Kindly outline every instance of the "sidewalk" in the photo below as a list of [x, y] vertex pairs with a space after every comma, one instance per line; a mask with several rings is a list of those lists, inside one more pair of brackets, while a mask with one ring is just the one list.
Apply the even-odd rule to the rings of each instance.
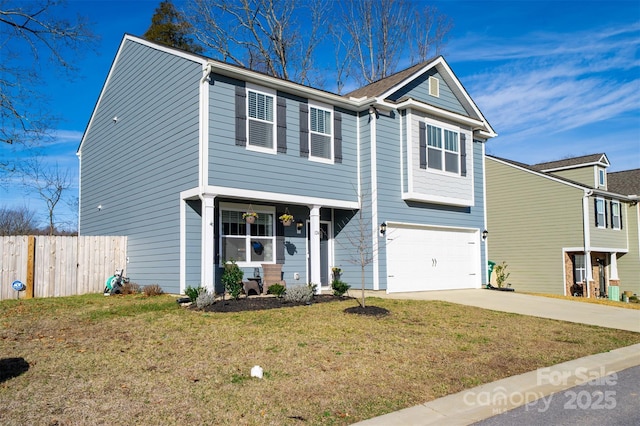
[[[416, 406], [357, 423], [362, 426], [425, 425], [468, 425], [567, 389], [587, 381], [596, 379], [640, 364], [640, 343], [605, 353], [593, 355], [486, 384]], [[366, 291], [366, 297], [374, 297], [417, 300], [439, 300], [494, 310], [631, 331], [640, 332], [640, 310], [636, 310], [521, 294], [480, 289], [387, 294], [383, 291]], [[360, 291], [350, 291], [351, 296], [359, 297]]]
[[354, 424], [361, 426], [378, 426], [445, 425], [450, 426], [471, 424], [488, 418], [572, 387], [579, 384], [639, 365], [640, 344], [586, 357], [504, 379], [483, 385], [412, 407]]

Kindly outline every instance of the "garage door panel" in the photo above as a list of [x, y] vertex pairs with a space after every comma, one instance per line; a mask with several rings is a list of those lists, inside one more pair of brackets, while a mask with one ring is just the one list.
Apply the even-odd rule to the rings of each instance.
[[388, 292], [417, 291], [479, 287], [479, 278], [477, 273], [479, 266], [479, 249], [477, 241], [478, 233], [466, 231], [401, 227], [390, 227], [387, 232], [387, 250]]

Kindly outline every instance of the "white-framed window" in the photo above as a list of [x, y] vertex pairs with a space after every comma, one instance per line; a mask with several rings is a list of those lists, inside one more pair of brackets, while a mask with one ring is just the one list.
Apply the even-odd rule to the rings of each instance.
[[272, 152], [276, 151], [275, 134], [276, 128], [275, 124], [276, 120], [275, 105], [275, 95], [249, 88], [247, 90], [247, 148], [263, 151]]
[[332, 162], [333, 160], [333, 113], [331, 109], [322, 107], [315, 105], [309, 105], [309, 158], [314, 160]]
[[586, 270], [585, 255], [581, 254], [575, 254], [574, 257], [574, 271], [573, 269], [574, 275], [574, 283], [584, 283], [586, 280]]
[[611, 201], [611, 225], [613, 229], [621, 229], [621, 211], [620, 202], [618, 201]]
[[266, 207], [253, 209], [259, 215], [253, 224], [248, 224], [242, 214], [248, 210], [247, 206], [228, 204], [220, 205], [220, 241], [221, 265], [234, 259], [240, 267], [254, 267], [259, 266], [263, 263], [275, 263], [275, 209]]
[[427, 124], [427, 166], [431, 169], [441, 170], [452, 173], [459, 174], [460, 156], [459, 133], [455, 131]]
[[598, 172], [598, 183], [600, 187], [605, 187], [606, 185], [606, 174], [604, 169], [599, 169]]
[[595, 208], [596, 226], [599, 228], [606, 228], [606, 221], [605, 200], [601, 198], [596, 198], [595, 204]]

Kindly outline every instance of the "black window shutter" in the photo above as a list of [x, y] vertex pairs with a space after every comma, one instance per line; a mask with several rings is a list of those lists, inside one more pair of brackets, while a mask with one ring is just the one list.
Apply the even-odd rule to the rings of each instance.
[[305, 103], [300, 103], [300, 108], [299, 106], [300, 114], [300, 156], [309, 158], [309, 140], [308, 111], [308, 105]]
[[619, 214], [620, 228], [622, 231], [623, 227], [623, 204], [621, 203], [619, 203]]
[[462, 133], [460, 133], [460, 164], [461, 176], [466, 176], [467, 174], [466, 159], [466, 134]]
[[334, 159], [335, 163], [342, 163], [342, 122], [341, 113], [337, 112], [334, 112]]
[[426, 130], [426, 124], [423, 122], [419, 122], [419, 134], [420, 156], [420, 168], [426, 169], [427, 165], [427, 153]]
[[277, 153], [287, 153], [286, 132], [286, 99], [282, 97], [278, 97], [277, 100]]
[[598, 200], [596, 199], [594, 199], [594, 210], [595, 222], [595, 226], [597, 227], [599, 226], [599, 222], [598, 220], [599, 216], [598, 211]]
[[605, 227], [606, 229], [609, 225], [608, 214], [608, 210], [607, 208], [608, 204], [605, 200], [603, 203], [604, 205], [604, 213], [605, 223]]
[[246, 91], [244, 87], [240, 86], [236, 86], [235, 93], [235, 100], [236, 104], [235, 106], [236, 118], [235, 122], [236, 140], [236, 146], [246, 146], [247, 141], [246, 134]]

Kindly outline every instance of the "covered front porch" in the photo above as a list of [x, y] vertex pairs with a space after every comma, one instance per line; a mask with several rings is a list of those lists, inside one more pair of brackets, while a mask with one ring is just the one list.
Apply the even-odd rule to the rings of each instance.
[[[336, 221], [336, 214], [341, 218], [358, 209], [357, 201], [324, 199], [208, 186], [207, 191], [201, 192], [197, 189], [180, 193], [180, 289], [182, 293], [187, 286], [204, 287], [211, 292], [223, 292], [220, 280], [224, 263], [233, 259], [244, 272], [245, 279], [265, 274], [263, 265], [282, 265], [282, 279], [289, 285], [318, 284], [318, 292], [329, 287], [330, 281], [330, 270], [334, 261], [334, 225]], [[283, 223], [283, 213], [294, 217], [290, 223]]]

